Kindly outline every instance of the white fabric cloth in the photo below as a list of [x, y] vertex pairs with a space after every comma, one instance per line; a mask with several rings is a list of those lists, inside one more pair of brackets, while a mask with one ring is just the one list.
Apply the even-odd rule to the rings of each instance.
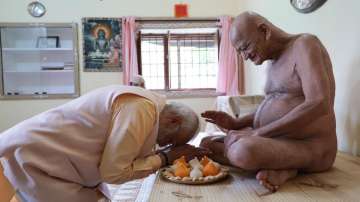
[[[151, 155], [151, 148], [155, 143], [158, 127], [158, 120], [159, 114], [165, 104], [165, 98], [160, 95], [147, 91], [142, 88], [115, 85], [98, 89], [56, 108], [47, 111], [22, 122], [0, 134], [0, 155], [4, 169], [4, 173], [14, 188], [19, 191], [30, 202], [62, 202], [66, 201], [77, 202], [90, 202], [97, 201], [96, 189], [102, 186], [103, 179], [99, 168], [108, 138], [114, 129], [110, 130], [112, 122], [112, 104], [117, 97], [128, 93], [138, 95], [152, 101], [156, 107], [157, 115], [154, 127], [147, 139], [140, 149], [140, 156], [136, 160], [146, 161], [146, 157]], [[131, 177], [134, 173], [125, 175]]]

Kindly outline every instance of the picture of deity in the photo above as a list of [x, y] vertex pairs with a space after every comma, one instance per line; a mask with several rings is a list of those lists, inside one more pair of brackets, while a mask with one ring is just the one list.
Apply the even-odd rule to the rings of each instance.
[[122, 71], [121, 62], [122, 64], [121, 57], [121, 18], [84, 18], [82, 23], [83, 27], [83, 49], [84, 71]]

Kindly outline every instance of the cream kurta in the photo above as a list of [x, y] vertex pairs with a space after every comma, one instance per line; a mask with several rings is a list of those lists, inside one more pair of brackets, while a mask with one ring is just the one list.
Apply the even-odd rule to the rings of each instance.
[[[0, 154], [4, 168], [4, 173], [15, 188], [25, 195], [28, 201], [53, 202], [73, 201], [86, 202], [96, 201], [96, 195], [95, 188], [103, 182], [114, 183], [119, 183], [149, 174], [160, 167], [160, 158], [156, 155], [152, 155], [151, 150], [155, 144], [158, 127], [158, 116], [165, 103], [165, 99], [161, 96], [141, 88], [121, 86], [110, 86], [96, 90], [63, 105], [40, 114], [22, 122], [6, 131], [0, 135]], [[128, 94], [139, 95], [130, 97]]]

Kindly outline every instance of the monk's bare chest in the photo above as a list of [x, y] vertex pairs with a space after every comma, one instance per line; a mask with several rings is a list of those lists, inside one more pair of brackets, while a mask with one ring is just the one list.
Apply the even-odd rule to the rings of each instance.
[[296, 69], [296, 61], [294, 55], [290, 52], [286, 52], [280, 57], [275, 61], [269, 62], [268, 66], [267, 79], [265, 89], [266, 94], [278, 93], [291, 94], [302, 94], [301, 80]]

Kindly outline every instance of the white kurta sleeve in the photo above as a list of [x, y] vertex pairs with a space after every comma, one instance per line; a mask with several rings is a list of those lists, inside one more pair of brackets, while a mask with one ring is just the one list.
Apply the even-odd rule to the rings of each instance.
[[157, 117], [156, 113], [156, 109], [153, 103], [146, 99], [136, 96], [135, 99], [119, 99], [120, 105], [114, 112], [112, 128], [109, 134], [107, 142], [105, 146], [100, 165], [100, 171], [102, 179], [105, 183], [119, 184], [130, 180], [144, 177], [154, 172], [161, 167], [161, 158], [157, 155], [152, 155], [142, 158], [138, 157], [142, 147], [146, 143], [145, 141], [152, 131], [155, 126]]

